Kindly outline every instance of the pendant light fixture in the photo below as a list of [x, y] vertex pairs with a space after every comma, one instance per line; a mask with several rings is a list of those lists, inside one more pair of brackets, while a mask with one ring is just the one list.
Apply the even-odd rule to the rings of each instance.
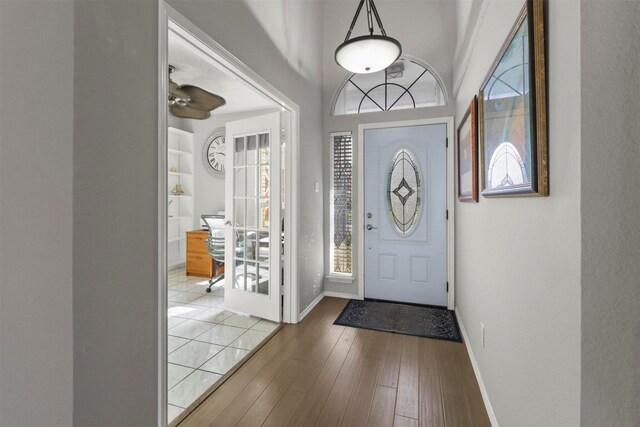
[[[401, 44], [395, 39], [387, 36], [376, 7], [373, 0], [360, 0], [358, 7], [344, 42], [337, 47], [335, 54], [335, 61], [342, 67], [351, 72], [363, 74], [376, 72], [385, 69], [398, 59], [402, 53]], [[366, 7], [369, 34], [351, 39], [349, 39], [364, 4]], [[374, 34], [374, 25], [373, 18], [375, 18], [380, 31], [381, 35]]]

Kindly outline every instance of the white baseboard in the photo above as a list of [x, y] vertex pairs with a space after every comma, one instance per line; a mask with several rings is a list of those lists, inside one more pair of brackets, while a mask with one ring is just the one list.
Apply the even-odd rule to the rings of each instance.
[[311, 312], [311, 311], [324, 297], [326, 292], [322, 292], [322, 293], [318, 295], [318, 297], [307, 306], [299, 315], [298, 318], [298, 322], [302, 321], [304, 317]]
[[462, 334], [465, 345], [467, 349], [474, 372], [476, 378], [480, 389], [484, 404], [486, 409], [492, 426], [495, 427], [499, 427], [498, 422], [490, 402], [488, 394], [481, 376], [479, 368], [473, 352], [471, 348], [469, 339], [466, 330], [456, 309], [455, 311], [457, 320]]
[[339, 292], [325, 291], [324, 294], [327, 297], [331, 297], [347, 299], [358, 299], [357, 295]]
[[169, 264], [167, 267], [167, 271], [170, 271], [179, 268], [186, 267], [186, 262], [184, 261], [179, 261], [177, 262], [172, 263], [174, 264]]

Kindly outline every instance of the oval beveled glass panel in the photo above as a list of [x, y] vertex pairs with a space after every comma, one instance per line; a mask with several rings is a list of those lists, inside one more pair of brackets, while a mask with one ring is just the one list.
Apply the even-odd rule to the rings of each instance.
[[393, 158], [388, 175], [388, 194], [387, 198], [389, 211], [392, 222], [398, 232], [402, 235], [410, 234], [416, 226], [420, 216], [421, 200], [421, 179], [415, 158], [409, 150], [402, 149], [397, 152]]

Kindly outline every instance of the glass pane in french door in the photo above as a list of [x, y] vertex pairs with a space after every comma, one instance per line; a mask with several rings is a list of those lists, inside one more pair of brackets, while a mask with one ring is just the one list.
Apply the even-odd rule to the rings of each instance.
[[235, 227], [236, 229], [234, 233], [236, 237], [236, 247], [234, 256], [235, 264], [234, 278], [233, 287], [237, 289], [245, 290], [246, 286], [245, 282], [246, 270], [244, 255], [246, 242], [245, 243], [246, 234], [244, 230], [238, 229], [238, 227]]
[[270, 205], [269, 201], [270, 183], [269, 175], [270, 157], [270, 134], [266, 132], [235, 138], [234, 153], [234, 192], [233, 196], [234, 210], [234, 233], [236, 237], [236, 247], [234, 258], [236, 264], [233, 287], [242, 291], [267, 295], [269, 294], [269, 252], [270, 248], [269, 233], [269, 213]]

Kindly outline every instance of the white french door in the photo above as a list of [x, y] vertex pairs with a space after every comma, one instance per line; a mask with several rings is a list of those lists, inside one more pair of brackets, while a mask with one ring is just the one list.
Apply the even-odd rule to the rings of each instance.
[[226, 215], [225, 254], [225, 307], [277, 322], [281, 320], [281, 298], [280, 294], [282, 245], [281, 240], [281, 196], [280, 192], [281, 162], [280, 136], [281, 120], [280, 113], [276, 112], [256, 117], [226, 123], [226, 184], [225, 211]]
[[438, 124], [364, 130], [364, 251], [365, 271], [364, 296], [368, 298], [443, 306], [447, 306], [447, 262], [446, 177], [447, 165], [446, 146], [447, 124]]

